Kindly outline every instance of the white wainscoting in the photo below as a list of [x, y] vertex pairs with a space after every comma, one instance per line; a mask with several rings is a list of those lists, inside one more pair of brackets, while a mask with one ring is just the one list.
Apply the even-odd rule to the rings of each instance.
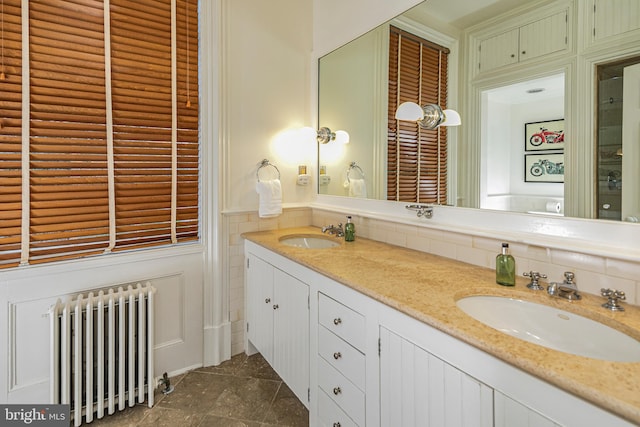
[[157, 290], [155, 301], [155, 376], [159, 377], [166, 371], [172, 376], [203, 365], [203, 347], [203, 261], [201, 245], [186, 245], [176, 249], [159, 249], [126, 254], [116, 254], [77, 261], [69, 261], [46, 265], [22, 267], [0, 273], [0, 328], [2, 339], [0, 346], [0, 403], [49, 403], [49, 320], [47, 312], [59, 297], [64, 301], [70, 296], [98, 289], [149, 281]]

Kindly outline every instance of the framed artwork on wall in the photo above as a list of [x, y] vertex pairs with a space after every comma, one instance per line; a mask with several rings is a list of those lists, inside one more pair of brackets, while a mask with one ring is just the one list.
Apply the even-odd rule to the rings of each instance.
[[525, 171], [524, 169], [525, 182], [564, 183], [564, 153], [558, 153], [525, 154]]
[[564, 119], [546, 121], [525, 123], [525, 151], [531, 151], [554, 150], [564, 149]]

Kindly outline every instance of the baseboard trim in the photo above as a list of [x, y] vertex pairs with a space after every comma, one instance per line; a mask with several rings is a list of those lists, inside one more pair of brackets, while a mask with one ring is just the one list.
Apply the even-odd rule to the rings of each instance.
[[224, 361], [231, 358], [231, 322], [227, 322], [216, 326], [205, 327], [204, 332], [204, 358], [203, 363], [205, 367], [218, 365]]

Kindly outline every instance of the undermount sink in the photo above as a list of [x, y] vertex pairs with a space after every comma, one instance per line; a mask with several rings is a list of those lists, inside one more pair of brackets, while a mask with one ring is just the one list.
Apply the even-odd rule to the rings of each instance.
[[640, 341], [602, 323], [565, 311], [544, 305], [507, 297], [491, 296], [471, 296], [457, 300], [457, 306], [467, 314], [479, 321], [497, 330], [517, 338], [552, 349], [585, 357], [618, 362], [640, 362]]
[[340, 245], [340, 241], [333, 237], [326, 237], [314, 235], [288, 235], [280, 238], [279, 240], [283, 245], [309, 249], [322, 249], [335, 247]]

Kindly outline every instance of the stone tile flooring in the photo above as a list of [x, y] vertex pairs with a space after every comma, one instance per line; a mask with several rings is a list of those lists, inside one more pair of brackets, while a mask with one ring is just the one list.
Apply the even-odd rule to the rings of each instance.
[[171, 379], [174, 391], [166, 396], [157, 390], [153, 409], [143, 405], [139, 405], [92, 422], [87, 426], [107, 427], [142, 426], [255, 427], [281, 426], [308, 427], [308, 411], [272, 369], [260, 354], [248, 356], [241, 354], [217, 366], [197, 369]]

